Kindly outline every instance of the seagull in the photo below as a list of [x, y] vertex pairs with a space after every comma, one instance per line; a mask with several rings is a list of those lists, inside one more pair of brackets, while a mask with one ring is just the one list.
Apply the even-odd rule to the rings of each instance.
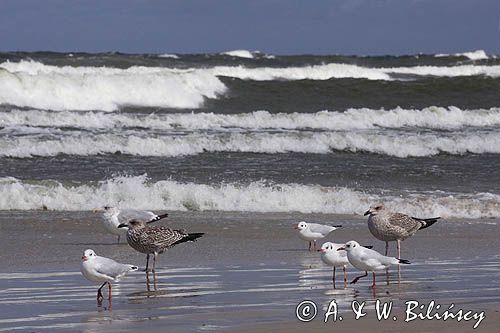
[[395, 213], [386, 209], [382, 204], [371, 206], [369, 210], [364, 213], [365, 216], [369, 214], [368, 223], [368, 227], [373, 236], [378, 239], [386, 242], [385, 255], [387, 255], [390, 241], [397, 241], [397, 247], [398, 257], [400, 257], [400, 241], [413, 236], [418, 230], [427, 228], [435, 223], [440, 217], [422, 219], [413, 217], [400, 213]]
[[133, 219], [150, 223], [157, 221], [164, 218], [168, 216], [168, 214], [164, 214], [160, 215], [154, 213], [150, 211], [146, 211], [129, 209], [120, 209], [116, 207], [106, 206], [105, 207], [92, 210], [95, 212], [103, 212], [103, 217], [102, 221], [104, 226], [109, 233], [113, 234], [118, 236], [117, 243], [120, 243], [121, 236], [126, 234], [127, 229], [119, 229], [118, 226], [122, 223], [126, 223]]
[[334, 290], [335, 289], [336, 275], [336, 267], [342, 267], [344, 274], [344, 289], [347, 283], [346, 266], [350, 263], [347, 257], [347, 253], [344, 251], [338, 252], [340, 251], [336, 251], [344, 245], [330, 242], [325, 242], [318, 251], [321, 252], [321, 258], [324, 263], [330, 266], [333, 266], [333, 275], [332, 277]]
[[98, 303], [102, 302], [103, 297], [101, 289], [108, 283], [108, 298], [111, 302], [112, 294], [112, 289], [111, 282], [117, 282], [126, 274], [131, 271], [137, 271], [139, 267], [132, 265], [119, 263], [111, 259], [105, 257], [97, 256], [95, 252], [91, 249], [86, 249], [82, 257], [81, 270], [84, 277], [91, 282], [103, 283], [97, 292], [97, 299]]
[[176, 230], [162, 226], [157, 226], [149, 227], [144, 221], [133, 220], [126, 223], [119, 224], [118, 228], [123, 228], [128, 227], [127, 236], [127, 241], [130, 246], [139, 252], [147, 254], [146, 272], [149, 272], [148, 267], [150, 254], [154, 254], [153, 261], [153, 267], [152, 271], [155, 272], [155, 265], [158, 254], [162, 253], [166, 250], [178, 244], [186, 242], [192, 242], [204, 235], [204, 233], [186, 233], [184, 229]]
[[375, 287], [375, 271], [386, 270], [389, 266], [399, 264], [411, 264], [408, 260], [385, 256], [374, 250], [361, 246], [355, 241], [349, 241], [344, 246], [337, 249], [337, 251], [345, 250], [347, 253], [347, 257], [351, 265], [360, 270], [364, 270], [365, 274], [357, 277], [350, 283], [352, 284], [356, 283], [359, 279], [368, 275], [368, 271], [373, 272], [373, 282], [372, 287]]
[[343, 227], [340, 225], [332, 226], [319, 224], [315, 223], [307, 223], [304, 221], [300, 221], [294, 228], [299, 230], [299, 237], [304, 240], [309, 242], [309, 250], [311, 250], [311, 242], [314, 242], [314, 249], [316, 249], [316, 240], [321, 239], [325, 237], [330, 233], [338, 228]]

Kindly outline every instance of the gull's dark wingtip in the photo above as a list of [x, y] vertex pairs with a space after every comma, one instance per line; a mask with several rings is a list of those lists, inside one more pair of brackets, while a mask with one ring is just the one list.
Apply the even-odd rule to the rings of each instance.
[[424, 219], [414, 218], [415, 220], [419, 221], [421, 225], [419, 229], [424, 229], [431, 226], [435, 223], [440, 219], [440, 217], [436, 217], [434, 218], [428, 218]]
[[197, 240], [197, 239], [201, 237], [206, 233], [189, 233], [184, 237], [173, 244], [171, 246], [186, 242], [193, 242]]
[[164, 214], [158, 215], [149, 221], [146, 222], [147, 224], [155, 222], [164, 218], [168, 217], [168, 213], [166, 213]]

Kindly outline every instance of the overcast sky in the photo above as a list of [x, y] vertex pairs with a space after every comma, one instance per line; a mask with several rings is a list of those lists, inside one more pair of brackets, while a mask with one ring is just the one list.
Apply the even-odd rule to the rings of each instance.
[[0, 51], [34, 51], [38, 50], [99, 52], [116, 51], [132, 53], [208, 53], [239, 49], [257, 50], [274, 54], [387, 54], [448, 53], [483, 49], [488, 53], [500, 53], [500, 0], [272, 0], [142, 0], [90, 0], [86, 1], [64, 0], [0, 0]]

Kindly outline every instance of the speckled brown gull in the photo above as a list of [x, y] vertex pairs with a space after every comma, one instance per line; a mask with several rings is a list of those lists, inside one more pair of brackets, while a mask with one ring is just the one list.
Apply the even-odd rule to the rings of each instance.
[[146, 272], [148, 272], [150, 254], [154, 254], [153, 261], [153, 273], [155, 270], [155, 265], [158, 254], [162, 253], [166, 250], [178, 244], [186, 242], [192, 242], [203, 236], [205, 233], [187, 233], [183, 230], [177, 230], [162, 226], [149, 226], [143, 221], [132, 220], [125, 224], [121, 224], [117, 227], [121, 228], [128, 227], [127, 236], [127, 241], [130, 246], [139, 252], [147, 254]]
[[417, 231], [428, 227], [434, 224], [440, 217], [422, 219], [413, 217], [400, 213], [395, 213], [388, 210], [381, 204], [377, 204], [370, 207], [370, 208], [364, 215], [369, 215], [368, 222], [368, 227], [373, 236], [380, 240], [385, 241], [386, 243], [385, 255], [388, 255], [388, 242], [393, 241], [397, 242], [398, 259], [400, 257], [400, 241], [413, 236]]

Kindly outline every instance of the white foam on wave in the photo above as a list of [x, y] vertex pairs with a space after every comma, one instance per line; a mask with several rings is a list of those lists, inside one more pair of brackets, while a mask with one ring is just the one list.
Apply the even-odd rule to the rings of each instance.
[[445, 67], [433, 66], [398, 67], [390, 68], [371, 68], [348, 64], [333, 63], [320, 65], [279, 68], [265, 67], [249, 68], [242, 66], [219, 66], [208, 68], [178, 69], [174, 68], [133, 66], [126, 69], [99, 67], [78, 67], [45, 65], [39, 62], [31, 61], [10, 62], [0, 63], [0, 104], [6, 104], [43, 109], [60, 110], [95, 110], [114, 111], [123, 106], [136, 106], [178, 108], [200, 108], [206, 98], [215, 99], [228, 90], [218, 76], [225, 76], [248, 80], [264, 81], [269, 80], [326, 80], [334, 78], [362, 78], [372, 80], [396, 80], [394, 75], [435, 76], [443, 76], [447, 77], [481, 75], [496, 77], [500, 76], [500, 65], [485, 66], [467, 65]]
[[[461, 56], [469, 58], [471, 60], [482, 60], [487, 59], [489, 58], [485, 51], [483, 50], [478, 50], [474, 51], [460, 53], [456, 53], [452, 55], [455, 56]], [[436, 54], [435, 57], [447, 57], [452, 56], [449, 54]]]
[[477, 51], [467, 52], [462, 53], [459, 55], [462, 55], [472, 60], [482, 60], [487, 59], [489, 58], [485, 51], [483, 50], [475, 50]]
[[396, 108], [391, 110], [360, 108], [362, 109], [349, 109], [345, 112], [323, 111], [312, 113], [271, 113], [267, 111], [256, 111], [251, 113], [235, 114], [193, 113], [159, 113], [147, 114], [125, 113], [89, 112], [71, 112], [67, 111], [55, 112], [39, 110], [24, 110], [0, 111], [0, 126], [72, 127], [86, 129], [108, 129], [128, 127], [139, 127], [148, 129], [167, 130], [179, 129], [196, 130], [204, 129], [211, 130], [250, 129], [254, 130], [267, 129], [290, 129], [347, 130], [363, 129], [417, 127], [436, 129], [460, 129], [466, 127], [491, 127], [500, 126], [500, 108], [465, 110], [452, 106], [447, 108], [432, 106], [421, 110]]
[[157, 56], [161, 58], [166, 58], [179, 59], [179, 56], [175, 54], [169, 54], [165, 53], [167, 54], [161, 54]]
[[242, 66], [220, 66], [210, 69], [215, 75], [233, 77], [245, 80], [265, 81], [272, 80], [328, 80], [334, 78], [362, 78], [372, 80], [398, 80], [394, 75], [433, 76], [447, 77], [470, 76], [482, 75], [496, 77], [500, 77], [500, 65], [469, 65], [447, 66], [415, 66], [411, 67], [373, 68], [348, 64], [334, 63], [329, 64], [298, 67], [276, 68], [269, 67], [249, 68]]
[[278, 184], [270, 185], [263, 182], [253, 182], [247, 185], [232, 184], [210, 185], [163, 180], [151, 182], [144, 175], [133, 177], [118, 177], [91, 184], [63, 184], [56, 181], [45, 181], [38, 183], [29, 183], [10, 177], [0, 178], [0, 210], [27, 210], [40, 209], [44, 206], [52, 210], [89, 210], [106, 204], [123, 207], [133, 207], [139, 209], [178, 210], [203, 210], [270, 212], [289, 212], [351, 214], [361, 214], [374, 202], [385, 202], [387, 206], [397, 211], [402, 211], [415, 216], [433, 216], [471, 218], [498, 217], [500, 213], [500, 196], [488, 193], [472, 194], [447, 194], [440, 192], [397, 196], [372, 194], [341, 187], [324, 187], [316, 185], [286, 184]]
[[482, 65], [460, 65], [458, 66], [452, 66], [448, 67], [444, 66], [431, 66], [397, 67], [385, 69], [386, 73], [391, 74], [402, 74], [422, 76], [454, 77], [463, 76], [482, 76], [480, 75], [495, 77], [500, 77], [500, 65], [494, 65], [490, 66]]
[[127, 69], [123, 69], [100, 67], [77, 67], [65, 66], [61, 67], [46, 65], [31, 61], [22, 61], [17, 63], [7, 62], [0, 64], [0, 104], [11, 104], [19, 106], [56, 110], [98, 110], [111, 111], [116, 110], [121, 106], [136, 106], [182, 108], [199, 108], [203, 103], [205, 98], [215, 98], [226, 91], [226, 87], [217, 77], [206, 71], [177, 70], [165, 68], [133, 66]]
[[371, 68], [348, 64], [332, 63], [331, 64], [281, 68], [267, 67], [249, 68], [242, 66], [217, 66], [210, 69], [214, 75], [238, 78], [244, 80], [266, 81], [273, 80], [328, 80], [334, 78], [363, 78], [373, 80], [391, 80], [390, 75], [379, 68]]
[[254, 58], [254, 57], [253, 53], [247, 50], [233, 50], [231, 51], [227, 51], [220, 54], [227, 55], [234, 57], [246, 58], [249, 59]]
[[440, 134], [434, 133], [419, 133], [386, 131], [378, 132], [330, 132], [288, 131], [275, 133], [257, 132], [244, 133], [236, 132], [210, 134], [201, 133], [167, 136], [150, 136], [141, 132], [131, 130], [121, 134], [109, 134], [79, 133], [53, 137], [27, 136], [8, 136], [0, 138], [0, 156], [25, 158], [36, 156], [54, 156], [59, 154], [82, 155], [90, 155], [119, 153], [141, 156], [161, 156], [170, 157], [199, 154], [205, 152], [230, 152], [263, 153], [271, 154], [292, 152], [326, 154], [336, 150], [355, 152], [360, 151], [406, 158], [412, 156], [430, 156], [442, 153], [455, 154], [477, 153], [500, 153], [500, 131], [476, 131]]

